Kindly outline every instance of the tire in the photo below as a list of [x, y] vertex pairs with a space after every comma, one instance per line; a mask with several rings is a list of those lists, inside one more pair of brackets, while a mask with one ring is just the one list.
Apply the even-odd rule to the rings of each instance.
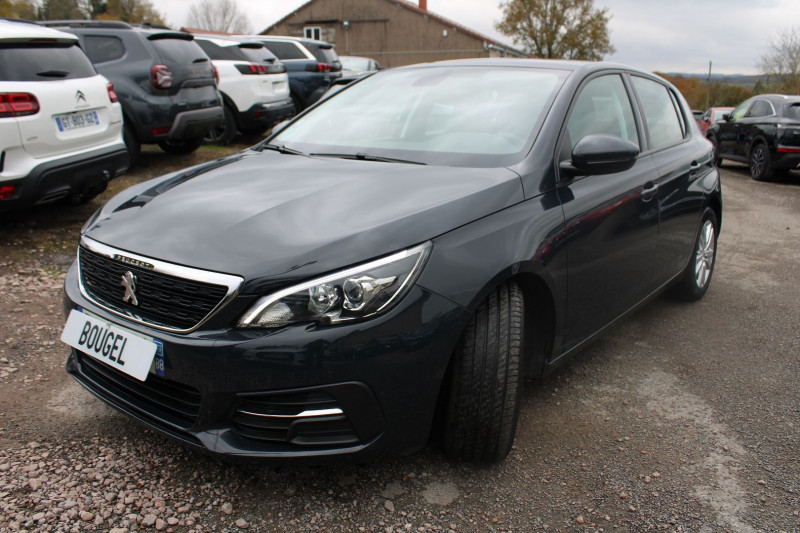
[[750, 171], [752, 179], [759, 181], [766, 181], [771, 179], [773, 173], [769, 151], [763, 142], [759, 142], [752, 147], [749, 160]]
[[128, 154], [129, 160], [128, 169], [133, 168], [139, 161], [141, 150], [141, 146], [137, 136], [131, 124], [125, 123], [123, 130], [123, 138]]
[[229, 105], [223, 105], [223, 113], [224, 117], [222, 123], [217, 127], [209, 131], [206, 135], [203, 140], [206, 143], [220, 145], [228, 145], [233, 139], [237, 132], [237, 126], [235, 114]]
[[240, 128], [240, 133], [246, 136], [262, 136], [267, 130], [267, 128], [261, 127], [254, 127], [250, 128]]
[[294, 106], [294, 112], [292, 116], [295, 116], [301, 113], [304, 108], [301, 101], [300, 100], [295, 94], [291, 94], [291, 98]]
[[716, 259], [716, 255], [718, 232], [718, 223], [716, 215], [711, 209], [707, 209], [702, 218], [700, 229], [696, 238], [691, 258], [680, 280], [675, 287], [674, 294], [685, 301], [696, 301], [702, 298], [706, 292], [710, 284]]
[[179, 141], [174, 140], [158, 142], [158, 146], [165, 152], [174, 155], [185, 155], [194, 152], [200, 145], [202, 141], [201, 137]]
[[521, 366], [524, 316], [522, 291], [513, 282], [500, 287], [483, 302], [466, 328], [454, 355], [445, 422], [444, 449], [450, 457], [457, 460], [490, 463], [502, 461], [510, 451], [514, 440], [519, 413], [523, 374]]

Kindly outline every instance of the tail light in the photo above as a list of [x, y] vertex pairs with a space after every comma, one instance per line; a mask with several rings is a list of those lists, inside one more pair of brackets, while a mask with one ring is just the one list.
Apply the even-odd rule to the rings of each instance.
[[331, 72], [331, 65], [324, 63], [319, 62], [315, 64], [308, 64], [305, 70], [315, 72]]
[[34, 115], [38, 113], [40, 109], [39, 103], [37, 99], [33, 94], [27, 93], [0, 93], [0, 117], [21, 116]]
[[0, 185], [0, 199], [8, 199], [13, 197], [15, 189], [15, 185]]
[[250, 63], [246, 64], [237, 64], [235, 65], [237, 69], [241, 73], [245, 75], [256, 75], [265, 74], [269, 73], [269, 69], [266, 65], [257, 63]]
[[165, 65], [154, 65], [151, 69], [151, 81], [154, 88], [163, 90], [172, 87], [173, 76], [169, 67]]
[[113, 103], [117, 103], [118, 101], [118, 96], [115, 91], [113, 83], [109, 82], [107, 85], [107, 89], [110, 101]]
[[218, 70], [216, 66], [212, 64], [213, 71], [214, 75], [215, 82], [217, 86], [218, 86], [220, 82], [220, 78]]

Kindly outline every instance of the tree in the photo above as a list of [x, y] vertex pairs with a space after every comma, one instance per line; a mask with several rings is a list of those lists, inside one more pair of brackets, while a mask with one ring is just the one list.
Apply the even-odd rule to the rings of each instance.
[[189, 10], [188, 25], [197, 28], [227, 33], [235, 33], [246, 34], [251, 32], [247, 16], [241, 12], [236, 0], [202, 0], [197, 4], [192, 5]]
[[93, 18], [100, 20], [118, 20], [134, 24], [145, 22], [163, 25], [165, 24], [164, 17], [155, 8], [149, 0], [109, 0], [104, 3], [99, 2], [96, 0], [90, 0], [90, 6]]
[[0, 0], [0, 17], [15, 19], [34, 20], [37, 18], [37, 9], [35, 4], [33, 4], [31, 0]]
[[796, 27], [780, 31], [775, 40], [770, 43], [771, 50], [762, 56], [759, 68], [767, 77], [766, 88], [777, 92], [789, 94], [800, 94], [800, 33]]
[[79, 19], [85, 19], [86, 17], [79, 0], [43, 0], [38, 9], [38, 18], [42, 20], [56, 20]]
[[512, 38], [516, 44], [525, 48], [534, 56], [542, 58], [565, 59], [600, 60], [606, 55], [616, 51], [610, 42], [608, 27], [609, 18], [608, 9], [594, 9], [593, 0], [508, 0], [500, 5], [503, 11], [503, 19], [495, 26], [499, 32]]

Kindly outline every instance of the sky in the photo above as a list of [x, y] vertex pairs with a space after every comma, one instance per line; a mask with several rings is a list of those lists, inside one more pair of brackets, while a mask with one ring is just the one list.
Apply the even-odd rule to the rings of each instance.
[[[604, 58], [650, 71], [707, 74], [710, 61], [713, 74], [757, 74], [760, 58], [770, 50], [770, 45], [781, 31], [789, 29], [795, 20], [800, 27], [800, 0], [594, 0], [595, 7], [609, 9], [611, 41], [617, 52]], [[493, 27], [503, 17], [499, 0], [428, 0], [428, 10], [496, 40], [514, 46], [512, 39], [501, 35]], [[236, 0], [241, 10], [248, 15], [254, 34], [259, 32], [304, 4], [307, 0]], [[186, 26], [189, 6], [201, 0], [159, 0], [153, 3], [172, 27]]]

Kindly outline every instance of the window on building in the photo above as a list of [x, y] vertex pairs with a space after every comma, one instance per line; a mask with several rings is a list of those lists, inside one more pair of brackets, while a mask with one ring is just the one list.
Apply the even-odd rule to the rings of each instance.
[[321, 40], [321, 35], [322, 29], [318, 26], [308, 26], [304, 28], [304, 34], [305, 38], [310, 39], [317, 40]]

